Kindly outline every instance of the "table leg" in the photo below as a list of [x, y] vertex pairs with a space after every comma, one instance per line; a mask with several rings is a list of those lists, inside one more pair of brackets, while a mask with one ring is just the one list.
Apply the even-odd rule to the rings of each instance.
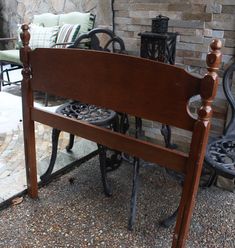
[[61, 131], [57, 129], [53, 128], [52, 133], [52, 152], [50, 161], [47, 171], [40, 177], [41, 179], [41, 181], [47, 181], [49, 178], [54, 168], [55, 163], [57, 155], [58, 142], [59, 136]]
[[177, 208], [173, 213], [173, 214], [168, 217], [160, 222], [160, 224], [162, 227], [169, 228], [171, 226], [175, 223], [178, 212], [179, 207], [177, 207]]
[[112, 195], [112, 191], [108, 183], [107, 178], [106, 161], [106, 149], [103, 145], [97, 144], [99, 153], [100, 168], [102, 181], [104, 189], [105, 194], [106, 196], [110, 196]]
[[163, 124], [162, 123], [161, 133], [164, 138], [165, 144], [166, 147], [169, 148], [173, 149], [177, 148], [177, 145], [171, 143], [171, 127], [169, 125]]
[[73, 147], [74, 143], [74, 135], [72, 134], [70, 134], [69, 143], [66, 147], [66, 151], [69, 152], [70, 152]]
[[132, 194], [131, 197], [131, 211], [129, 220], [128, 227], [129, 230], [133, 230], [134, 222], [135, 224], [136, 211], [137, 193], [138, 188], [139, 174], [139, 169], [140, 165], [139, 160], [138, 158], [134, 158], [133, 178]]

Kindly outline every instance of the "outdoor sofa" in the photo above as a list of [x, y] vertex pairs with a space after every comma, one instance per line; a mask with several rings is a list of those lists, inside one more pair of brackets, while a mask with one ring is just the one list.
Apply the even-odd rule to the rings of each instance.
[[[33, 16], [33, 20], [30, 26], [31, 39], [30, 40], [30, 47], [33, 49], [40, 47], [43, 48], [56, 47], [60, 48], [65, 47], [73, 43], [80, 33], [85, 33], [91, 30], [94, 26], [95, 21], [95, 17], [92, 13], [70, 12], [71, 13], [59, 14], [45, 13]], [[10, 80], [10, 76], [9, 72], [13, 70], [18, 69], [22, 67], [22, 63], [20, 59], [19, 50], [21, 46], [20, 36], [16, 40], [15, 49], [8, 50], [4, 50], [0, 51], [0, 67], [1, 71], [0, 76], [0, 92], [1, 90], [1, 86], [8, 85], [21, 82], [19, 80], [14, 82]], [[20, 33], [20, 29], [21, 25], [19, 25], [18, 35]], [[6, 42], [7, 40], [5, 37], [2, 41]], [[10, 67], [3, 67], [6, 65], [10, 65]]]

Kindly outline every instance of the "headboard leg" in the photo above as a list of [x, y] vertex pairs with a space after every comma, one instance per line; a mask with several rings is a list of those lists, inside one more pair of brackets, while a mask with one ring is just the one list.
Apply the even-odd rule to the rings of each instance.
[[35, 132], [34, 121], [32, 120], [31, 109], [33, 106], [33, 93], [30, 87], [30, 75], [31, 73], [28, 60], [28, 52], [31, 50], [28, 45], [29, 44], [30, 34], [28, 31], [29, 27], [25, 24], [23, 24], [22, 27], [23, 32], [21, 34], [21, 38], [23, 43], [23, 47], [20, 51], [20, 56], [24, 66], [22, 72], [23, 77], [22, 86], [22, 105], [24, 138], [25, 160], [26, 170], [26, 174], [28, 193], [30, 197], [35, 198], [39, 197], [38, 196], [37, 171], [36, 164], [36, 160], [35, 137]]

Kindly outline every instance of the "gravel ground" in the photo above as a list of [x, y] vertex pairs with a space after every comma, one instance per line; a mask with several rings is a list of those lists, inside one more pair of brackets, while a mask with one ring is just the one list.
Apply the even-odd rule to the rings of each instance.
[[[113, 197], [105, 197], [102, 191], [98, 161], [96, 157], [78, 168], [56, 180], [39, 191], [39, 200], [32, 200], [26, 196], [21, 204], [10, 207], [0, 212], [0, 247], [8, 248], [29, 247], [114, 247], [151, 247], [168, 248], [171, 244], [173, 228], [166, 229], [159, 226], [159, 221], [174, 211], [178, 204], [181, 188], [177, 182], [157, 167], [149, 166], [141, 168], [140, 175], [140, 188], [138, 196], [137, 216], [134, 232], [127, 231], [131, 185], [132, 166], [126, 162], [118, 170], [109, 174], [109, 178], [113, 189]], [[207, 248], [235, 248], [235, 194], [215, 187], [200, 189], [187, 243], [187, 248]]]

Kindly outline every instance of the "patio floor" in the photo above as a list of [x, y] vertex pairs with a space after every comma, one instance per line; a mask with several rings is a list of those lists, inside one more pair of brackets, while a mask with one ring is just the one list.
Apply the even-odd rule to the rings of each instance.
[[[33, 200], [25, 196], [20, 204], [10, 206], [0, 212], [0, 247], [109, 247], [158, 247], [170, 247], [173, 228], [167, 229], [160, 227], [159, 221], [173, 212], [177, 207], [181, 188], [178, 182], [168, 175], [158, 166], [148, 165], [142, 166], [140, 173], [140, 186], [138, 198], [137, 217], [134, 231], [130, 233], [127, 229], [131, 188], [132, 165], [124, 162], [120, 169], [109, 174], [109, 178], [113, 189], [113, 196], [109, 198], [104, 196], [100, 177], [98, 158], [96, 157], [39, 190], [39, 200]], [[187, 244], [188, 248], [214, 247], [235, 248], [235, 194], [213, 186], [210, 188], [200, 189], [192, 221], [190, 233]], [[24, 165], [23, 155], [22, 128], [18, 128], [14, 131], [8, 131], [5, 135], [1, 135], [1, 160], [6, 159], [8, 165], [15, 166], [14, 172], [17, 172], [17, 168]], [[48, 161], [50, 152], [50, 138], [51, 129], [39, 124], [37, 128], [38, 140], [38, 159], [42, 161]], [[61, 157], [70, 156], [63, 151], [68, 139], [63, 133], [61, 144]], [[13, 88], [7, 91], [12, 94], [19, 94], [19, 89]], [[71, 158], [58, 159], [63, 164]], [[14, 183], [13, 181], [7, 185], [10, 189]], [[75, 149], [74, 154], [78, 154]]]
[[[20, 91], [20, 86], [5, 86], [0, 94], [0, 175], [0, 204], [10, 198], [26, 189], [26, 177], [24, 157], [23, 136], [22, 117]], [[61, 132], [58, 148], [58, 154], [54, 171], [59, 169], [96, 149], [96, 145], [93, 143], [80, 138], [76, 137], [75, 142], [78, 144], [74, 145], [73, 153], [67, 153], [65, 147], [68, 143], [69, 133]], [[51, 141], [51, 127], [46, 126], [36, 122], [35, 126], [37, 143], [36, 144], [38, 164], [38, 179], [45, 172], [50, 160], [52, 146]], [[36, 103], [39, 108], [45, 108], [49, 111], [53, 111], [64, 101], [53, 98], [50, 98], [50, 107], [44, 107], [44, 95], [40, 94], [36, 94]]]
[[[35, 200], [25, 197], [21, 204], [13, 206], [0, 212], [0, 247], [102, 247], [133, 247], [137, 248], [150, 247], [165, 248], [170, 247], [173, 228], [166, 229], [159, 226], [159, 221], [173, 212], [177, 205], [181, 189], [178, 183], [168, 176], [158, 167], [149, 166], [141, 168], [140, 179], [140, 186], [138, 198], [137, 215], [135, 230], [131, 232], [127, 230], [131, 185], [132, 166], [126, 162], [118, 170], [109, 174], [109, 179], [113, 188], [113, 196], [109, 198], [104, 196], [100, 176], [98, 159], [94, 158], [69, 173], [54, 181], [49, 185], [39, 190], [39, 200]], [[190, 234], [187, 244], [187, 248], [213, 248], [235, 248], [235, 219], [235, 194], [215, 187], [211, 187], [204, 190], [200, 189], [195, 210], [192, 221]]]

